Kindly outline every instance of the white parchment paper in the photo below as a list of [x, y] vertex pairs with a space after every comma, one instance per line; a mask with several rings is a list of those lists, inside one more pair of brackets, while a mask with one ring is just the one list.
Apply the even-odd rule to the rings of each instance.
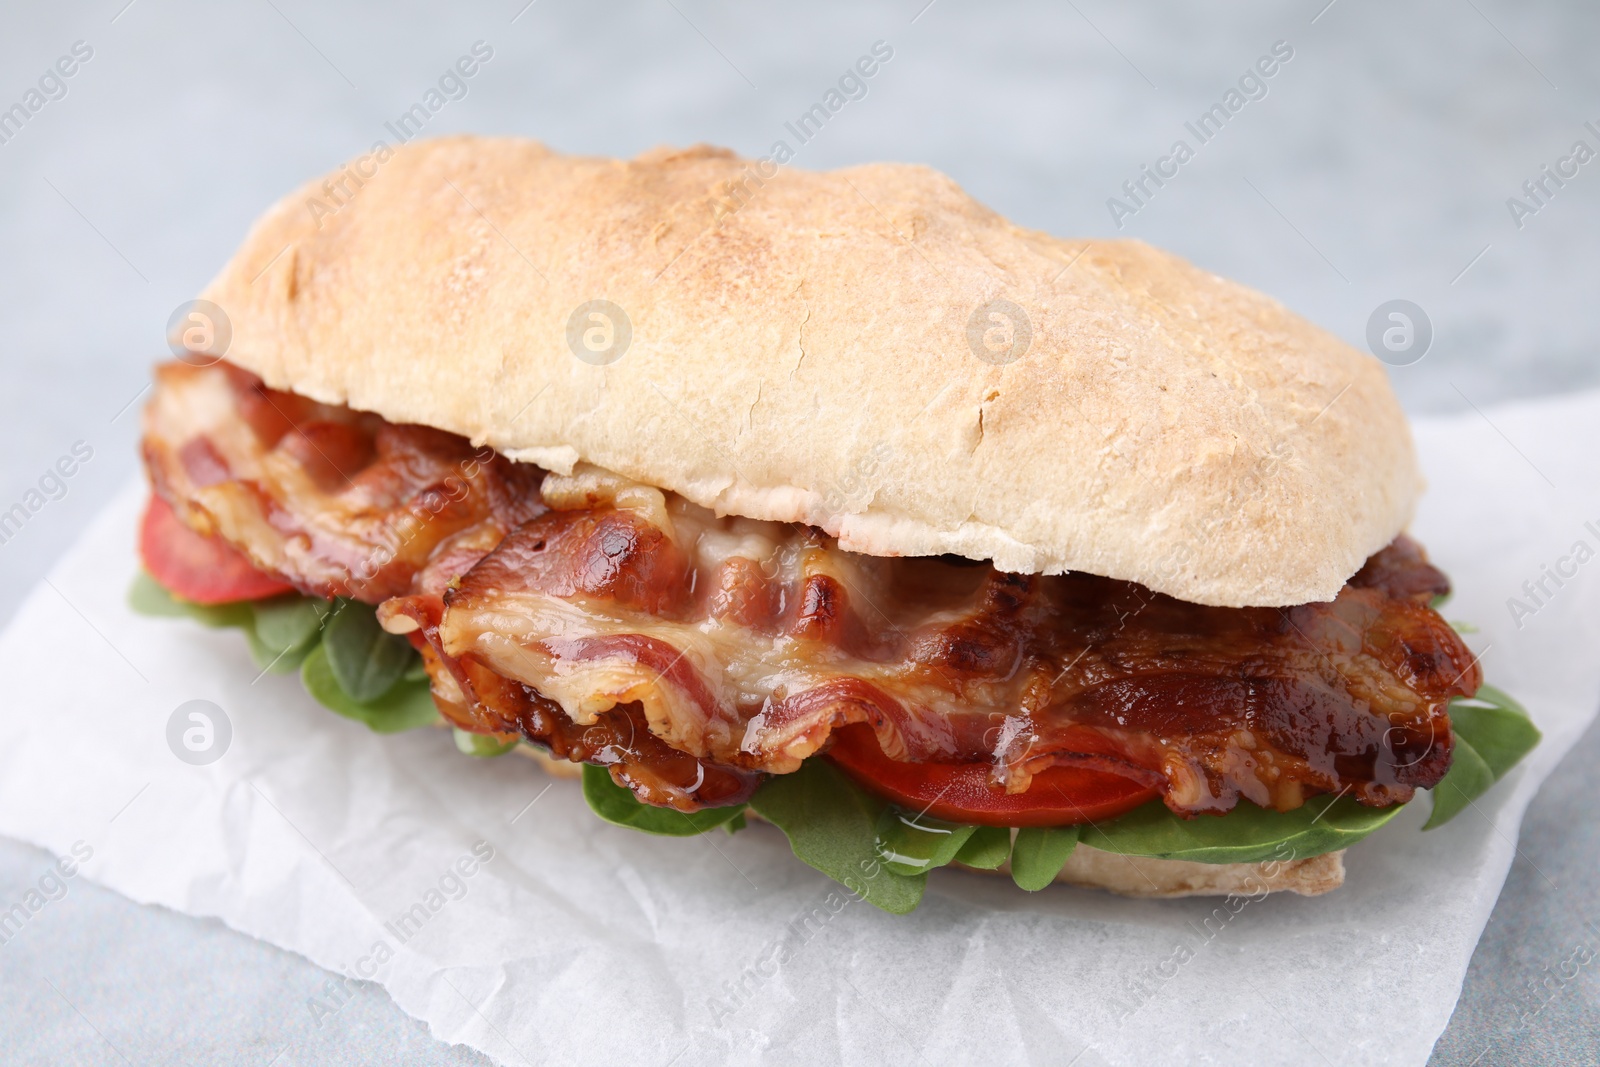
[[[353, 978], [371, 977], [443, 1040], [470, 1044], [502, 1063], [1012, 1063], [1422, 1064], [1451, 1014], [1468, 961], [1508, 870], [1525, 804], [1595, 714], [1600, 685], [1600, 547], [1600, 393], [1421, 422], [1416, 428], [1431, 486], [1414, 529], [1458, 587], [1446, 616], [1473, 622], [1488, 677], [1523, 700], [1547, 737], [1527, 762], [1451, 825], [1422, 835], [1426, 800], [1349, 853], [1347, 886], [1321, 899], [1276, 896], [1221, 912], [1215, 899], [1147, 903], [1061, 887], [1028, 896], [1003, 879], [939, 870], [916, 914], [895, 918], [836, 894], [834, 884], [799, 863], [773, 828], [661, 840], [599, 823], [569, 781], [551, 781], [519, 757], [480, 761], [459, 755], [444, 730], [381, 738], [314, 705], [294, 676], [258, 677], [239, 633], [134, 616], [124, 606], [142, 486], [130, 486], [39, 586], [0, 640], [0, 669], [10, 694], [0, 710], [0, 832], [64, 854], [78, 841], [94, 850], [82, 874], [134, 899], [220, 920]], [[233, 728], [227, 754], [205, 767], [178, 761], [165, 740], [171, 712], [193, 698], [216, 702]], [[318, 1017], [338, 1013], [338, 990], [307, 1002]], [[1514, 619], [1508, 597], [1532, 609]]]

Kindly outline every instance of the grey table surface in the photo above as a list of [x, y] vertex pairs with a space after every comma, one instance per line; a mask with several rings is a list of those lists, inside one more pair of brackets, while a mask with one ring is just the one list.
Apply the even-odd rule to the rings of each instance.
[[[0, 143], [0, 511], [17, 501], [77, 441], [94, 455], [0, 550], [0, 622], [12, 617], [25, 594], [135, 467], [137, 404], [172, 310], [209, 280], [263, 206], [308, 177], [366, 150], [480, 40], [494, 54], [425, 129], [532, 135], [565, 150], [628, 156], [658, 143], [716, 142], [761, 155], [878, 40], [894, 57], [795, 156], [813, 169], [886, 158], [931, 163], [1017, 222], [1065, 235], [1140, 237], [1267, 291], [1358, 345], [1378, 304], [1403, 297], [1424, 307], [1435, 333], [1426, 357], [1391, 374], [1410, 412], [1440, 412], [1600, 385], [1596, 256], [1600, 162], [1529, 199], [1523, 189], [1584, 141], [1599, 148], [1600, 8], [1575, 2], [1317, 0], [1188, 4], [836, 2], [756, 6], [661, 0], [607, 6], [552, 0], [353, 6], [296, 0], [101, 0], [0, 10], [0, 110], [20, 102], [29, 116]], [[319, 1029], [305, 1005], [330, 976], [304, 960], [207, 922], [136, 905], [80, 879], [67, 897], [0, 949], [0, 1059], [7, 1063], [481, 1063], [477, 1054], [437, 1043], [373, 986]], [[1595, 947], [1600, 843], [1584, 774], [1600, 759], [1600, 734], [1592, 729], [1531, 806], [1517, 858], [1434, 1064], [1600, 1063], [1595, 969], [1556, 979], [1575, 950]], [[1293, 53], [1214, 137], [1201, 144], [1184, 127], [1216, 103], [1279, 41]], [[0, 839], [0, 899], [16, 899], [49, 862], [40, 850]], [[1175, 176], [1137, 206], [1121, 190], [1182, 138], [1196, 150]], [[78, 48], [71, 78], [48, 74]], [[1138, 210], [1114, 219], [1109, 197]]]

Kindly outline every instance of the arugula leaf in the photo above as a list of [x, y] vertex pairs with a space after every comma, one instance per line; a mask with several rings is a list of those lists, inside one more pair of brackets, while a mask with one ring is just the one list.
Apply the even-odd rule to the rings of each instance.
[[[213, 606], [197, 605], [175, 598], [149, 574], [140, 570], [128, 594], [129, 607], [143, 615], [161, 617], [189, 617], [213, 627], [235, 626], [244, 630], [253, 656], [264, 669], [285, 672], [299, 668], [304, 686], [317, 701], [340, 715], [363, 722], [376, 732], [389, 733], [432, 724], [439, 718], [425, 674], [414, 678], [408, 669], [421, 662], [407, 642], [384, 633], [382, 637], [398, 641], [404, 654], [396, 669], [384, 658], [394, 656], [392, 648], [378, 650], [379, 669], [357, 670], [359, 685], [373, 686], [387, 674], [390, 682], [368, 700], [354, 698], [334, 672], [325, 642], [318, 642], [318, 631], [326, 619], [331, 630], [336, 603], [290, 594], [254, 601]], [[359, 638], [367, 622], [377, 627], [372, 607], [345, 601], [348, 609], [338, 613], [358, 621], [349, 631]]]
[[672, 809], [642, 804], [626, 787], [617, 785], [606, 768], [592, 764], [584, 764], [582, 773], [583, 794], [591, 809], [605, 821], [647, 833], [668, 836], [695, 836], [742, 817], [746, 805], [739, 804], [687, 813]]
[[886, 803], [868, 794], [825, 759], [807, 759], [795, 773], [773, 776], [757, 791], [749, 806], [785, 833], [796, 856], [873, 905], [891, 913], [904, 914], [914, 910], [923, 895], [927, 874], [908, 876], [894, 872], [878, 857], [876, 828]]
[[1011, 850], [1011, 873], [1014, 883], [1026, 891], [1038, 891], [1053, 883], [1077, 845], [1080, 837], [1081, 826], [1023, 828], [1019, 830]]
[[374, 608], [361, 602], [340, 598], [327, 622], [323, 642], [330, 670], [345, 693], [358, 703], [372, 701], [386, 693], [412, 663], [415, 651], [405, 639], [384, 631], [377, 621]]
[[993, 870], [1005, 863], [1011, 852], [1012, 845], [1010, 828], [1001, 827], [979, 826], [955, 856], [954, 861], [976, 869]]
[[1189, 820], [1172, 813], [1158, 799], [1108, 822], [1083, 828], [1082, 843], [1109, 852], [1212, 863], [1248, 863], [1291, 856], [1303, 858], [1345, 848], [1364, 838], [1394, 818], [1404, 805], [1381, 808], [1363, 807], [1352, 798], [1320, 796], [1289, 812], [1279, 812], [1243, 802], [1223, 816], [1201, 815]]
[[[952, 862], [992, 870], [1011, 860], [1013, 879], [1025, 889], [1038, 889], [1052, 882], [1078, 842], [1114, 853], [1215, 863], [1248, 863], [1291, 855], [1299, 859], [1350, 846], [1392, 820], [1403, 807], [1367, 808], [1346, 797], [1317, 797], [1295, 811], [1281, 813], [1242, 803], [1227, 815], [1182, 819], [1157, 800], [1098, 826], [1019, 830], [1014, 847], [1007, 828], [972, 826], [906, 814], [865, 791], [825, 760], [811, 759], [796, 773], [769, 778], [748, 805], [784, 832], [796, 856], [881, 909], [903, 915], [918, 906], [929, 870]], [[324, 706], [380, 732], [395, 732], [439, 721], [422, 661], [404, 639], [382, 631], [370, 606], [349, 600], [330, 602], [290, 594], [261, 601], [208, 606], [179, 600], [141, 569], [128, 593], [129, 607], [144, 616], [192, 618], [210, 627], [243, 628], [258, 662], [281, 671], [299, 666], [306, 689]], [[1451, 708], [1456, 753], [1450, 771], [1433, 791], [1433, 810], [1424, 830], [1443, 825], [1502, 777], [1542, 739], [1521, 705], [1503, 691], [1485, 684], [1474, 697], [1455, 701]], [[642, 805], [602, 767], [584, 766], [584, 793], [594, 811], [609, 822], [652, 833], [686, 837], [721, 825], [730, 834], [745, 826], [744, 804], [689, 814]], [[516, 746], [456, 730], [457, 746], [472, 755], [497, 755]]]
[[481, 758], [489, 758], [505, 754], [515, 748], [520, 739], [502, 740], [496, 736], [470, 732], [457, 727], [452, 729], [457, 749], [464, 754]]
[[1451, 769], [1432, 791], [1433, 810], [1423, 829], [1429, 830], [1448, 822], [1489, 789], [1538, 744], [1542, 736], [1520, 704], [1502, 690], [1486, 684], [1471, 698], [1464, 698], [1451, 702], [1450, 714], [1455, 743]]
[[127, 592], [127, 604], [135, 613], [152, 617], [183, 617], [189, 614], [184, 603], [178, 601], [146, 571], [141, 568], [137, 573]]
[[1472, 800], [1488, 790], [1494, 783], [1496, 777], [1492, 769], [1471, 744], [1459, 735], [1454, 740], [1451, 766], [1445, 776], [1432, 790], [1433, 802], [1432, 813], [1422, 829], [1429, 830], [1448, 822], [1468, 806]]
[[1450, 715], [1454, 731], [1458, 738], [1465, 738], [1484, 760], [1498, 780], [1538, 744], [1543, 737], [1520, 703], [1498, 688], [1485, 684], [1473, 698], [1456, 700], [1451, 704]]
[[302, 664], [301, 679], [306, 689], [317, 701], [336, 713], [364, 723], [377, 733], [394, 733], [438, 722], [439, 716], [428, 685], [422, 682], [398, 681], [377, 699], [365, 702], [353, 700], [334, 676], [327, 654], [327, 642], [314, 646]]
[[251, 602], [252, 621], [245, 629], [252, 655], [259, 667], [273, 673], [288, 673], [299, 668], [320, 636], [320, 629], [332, 606], [329, 601], [291, 593]]
[[155, 617], [187, 617], [213, 628], [236, 627], [244, 630], [253, 659], [264, 670], [285, 674], [299, 667], [314, 641], [321, 618], [317, 608], [326, 602], [292, 593], [259, 601], [244, 601], [218, 605], [200, 605], [176, 598], [147, 572], [140, 570], [130, 588], [127, 600], [131, 609], [140, 614]]
[[913, 815], [892, 805], [885, 808], [877, 823], [878, 849], [887, 869], [898, 874], [914, 876], [949, 863], [976, 830], [976, 826], [954, 823], [924, 815]]
[[201, 605], [178, 599], [141, 568], [130, 587], [127, 599], [130, 608], [138, 614], [154, 617], [189, 617], [211, 628], [234, 627], [248, 627], [251, 620], [251, 608], [248, 601], [218, 605]]
[[312, 647], [311, 643], [288, 649], [279, 649], [261, 640], [253, 626], [245, 626], [244, 631], [252, 659], [262, 671], [277, 674], [290, 673], [300, 668]]
[[290, 593], [251, 602], [256, 635], [268, 647], [284, 650], [307, 644], [316, 637], [333, 606], [331, 601]]

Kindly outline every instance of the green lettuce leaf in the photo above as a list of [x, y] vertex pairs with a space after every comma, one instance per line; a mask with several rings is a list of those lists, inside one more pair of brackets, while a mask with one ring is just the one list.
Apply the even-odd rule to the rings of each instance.
[[1538, 744], [1543, 737], [1520, 703], [1498, 688], [1485, 683], [1474, 697], [1453, 701], [1450, 712], [1455, 734], [1467, 739], [1492, 770], [1497, 781]]
[[358, 702], [344, 690], [334, 674], [328, 658], [326, 642], [314, 646], [301, 665], [301, 680], [308, 692], [321, 704], [340, 715], [362, 722], [377, 733], [392, 733], [429, 725], [440, 720], [427, 683], [397, 679], [390, 688], [374, 700]]
[[591, 809], [605, 821], [647, 833], [668, 836], [695, 836], [742, 817], [746, 805], [738, 804], [690, 813], [642, 804], [629, 789], [616, 784], [606, 768], [592, 764], [584, 764], [582, 772], [583, 794]]
[[287, 594], [250, 602], [252, 622], [245, 630], [252, 654], [261, 669], [275, 673], [288, 673], [299, 668], [313, 647], [321, 638], [321, 629], [332, 608], [331, 602], [294, 593]]
[[1201, 815], [1189, 820], [1176, 815], [1157, 799], [1118, 818], [1082, 829], [1081, 842], [1094, 848], [1116, 853], [1212, 863], [1250, 863], [1287, 857], [1304, 858], [1348, 847], [1388, 823], [1404, 806], [1367, 808], [1348, 797], [1318, 796], [1289, 812], [1278, 812], [1243, 802], [1223, 816]]
[[311, 644], [283, 649], [270, 645], [260, 639], [253, 627], [246, 626], [244, 632], [252, 659], [263, 672], [278, 674], [292, 673], [301, 667], [311, 648]]
[[1053, 883], [1080, 840], [1080, 825], [1055, 828], [1024, 828], [1019, 830], [1011, 849], [1011, 874], [1016, 885], [1027, 891], [1038, 891]]
[[1520, 704], [1502, 690], [1485, 683], [1472, 698], [1459, 699], [1451, 703], [1450, 715], [1454, 737], [1454, 752], [1450, 770], [1432, 791], [1433, 810], [1423, 829], [1429, 830], [1448, 822], [1489, 789], [1538, 744], [1542, 736]]
[[127, 599], [130, 608], [138, 614], [154, 617], [188, 617], [212, 628], [235, 627], [249, 627], [252, 616], [250, 604], [245, 602], [211, 606], [196, 604], [176, 598], [141, 568], [131, 585]]
[[870, 795], [826, 760], [808, 759], [794, 773], [774, 776], [760, 787], [749, 806], [785, 833], [796, 856], [871, 904], [894, 914], [910, 913], [921, 902], [927, 874], [908, 876], [890, 869], [879, 856], [877, 826], [887, 804]]
[[877, 823], [878, 849], [887, 869], [901, 875], [914, 876], [950, 863], [974, 833], [978, 827], [944, 821], [930, 816], [912, 814], [892, 805], [885, 807]]
[[1011, 829], [1003, 827], [979, 826], [956, 854], [954, 860], [969, 867], [985, 870], [995, 870], [1006, 862], [1011, 852]]
[[[914, 910], [923, 896], [928, 871], [952, 862], [993, 870], [1010, 861], [1013, 880], [1033, 891], [1052, 883], [1078, 843], [1112, 853], [1213, 863], [1246, 863], [1312, 856], [1348, 847], [1393, 820], [1402, 807], [1367, 808], [1347, 797], [1316, 797], [1295, 811], [1279, 813], [1243, 802], [1226, 815], [1181, 819], [1157, 800], [1100, 825], [1016, 831], [960, 824], [907, 812], [863, 790], [828, 761], [813, 758], [794, 773], [770, 777], [747, 805], [783, 831], [797, 857], [879, 908], [899, 915]], [[370, 605], [341, 600], [333, 603], [290, 594], [257, 602], [204, 607], [180, 601], [141, 570], [128, 594], [130, 607], [145, 616], [192, 618], [208, 626], [243, 628], [258, 662], [282, 670], [298, 666], [307, 691], [331, 710], [384, 733], [438, 722], [421, 659], [404, 639], [383, 632]], [[1444, 824], [1490, 788], [1537, 744], [1541, 735], [1516, 700], [1487, 684], [1472, 698], [1455, 701], [1450, 708], [1456, 748], [1451, 770], [1433, 791], [1433, 810], [1424, 830]], [[583, 792], [592, 809], [607, 822], [654, 834], [688, 837], [721, 826], [731, 834], [746, 825], [745, 804], [687, 814], [643, 805], [602, 767], [584, 766]], [[516, 746], [456, 730], [456, 745], [473, 756], [497, 755]]]
[[1424, 830], [1432, 829], [1451, 820], [1494, 784], [1495, 778], [1493, 770], [1471, 744], [1458, 735], [1455, 739], [1451, 765], [1446, 775], [1432, 791], [1433, 808]]
[[457, 749], [464, 754], [482, 758], [492, 758], [512, 751], [520, 743], [518, 739], [503, 741], [492, 735], [469, 732], [456, 727], [452, 729]]
[[[327, 708], [385, 734], [436, 723], [439, 718], [419, 656], [404, 639], [381, 632], [372, 607], [355, 601], [329, 601], [290, 593], [254, 601], [212, 606], [196, 605], [177, 598], [141, 569], [129, 590], [128, 603], [136, 613], [157, 617], [189, 617], [211, 627], [239, 627], [245, 634], [253, 657], [264, 670], [284, 673], [298, 669], [307, 691]], [[331, 661], [326, 636], [338, 632], [333, 639], [333, 656], [342, 662], [343, 679]], [[383, 640], [373, 637], [374, 628]]]
[[316, 638], [332, 607], [329, 601], [291, 593], [251, 602], [255, 630], [258, 637], [271, 648], [288, 649], [302, 645]]
[[384, 694], [398, 681], [417, 655], [409, 642], [402, 637], [384, 631], [376, 619], [374, 607], [361, 602], [341, 598], [335, 602], [331, 617], [327, 621], [323, 640], [329, 667], [342, 690], [358, 703], [372, 701]]
[[[212, 628], [236, 627], [243, 630], [253, 659], [263, 670], [284, 674], [298, 668], [316, 638], [317, 617], [310, 605], [325, 603], [291, 593], [255, 602], [238, 602], [219, 605], [201, 605], [176, 598], [145, 571], [140, 570], [129, 590], [128, 604], [135, 612], [146, 616], [190, 618]], [[308, 616], [312, 619], [309, 634], [305, 632], [304, 621]]]

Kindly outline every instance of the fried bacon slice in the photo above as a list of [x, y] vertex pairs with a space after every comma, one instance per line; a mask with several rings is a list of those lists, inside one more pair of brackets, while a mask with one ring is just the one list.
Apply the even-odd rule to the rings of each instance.
[[[421, 646], [442, 714], [468, 731], [526, 736], [562, 758], [601, 763], [646, 801], [687, 810], [746, 798], [763, 775], [792, 772], [846, 724], [866, 724], [891, 759], [987, 763], [995, 787], [1020, 793], [1043, 768], [1072, 764], [1117, 772], [1159, 788], [1168, 807], [1183, 814], [1228, 811], [1241, 799], [1287, 811], [1315, 792], [1345, 792], [1370, 805], [1396, 804], [1440, 780], [1450, 764], [1449, 700], [1475, 692], [1482, 678], [1473, 655], [1429, 604], [1449, 583], [1404, 536], [1374, 556], [1333, 601], [1286, 608], [1216, 608], [1181, 602], [1134, 584], [1087, 575], [1021, 576], [956, 558], [878, 558], [845, 553], [815, 528], [717, 516], [678, 497], [592, 468], [553, 476], [473, 450], [462, 439], [272, 392], [235, 368], [163, 368], [147, 418], [146, 456], [156, 489], [200, 530], [218, 529], [265, 568], [304, 589], [377, 601], [384, 626]], [[418, 502], [445, 490], [452, 473], [468, 488], [437, 514]], [[384, 562], [369, 578], [352, 565], [378, 551]]]
[[197, 532], [218, 534], [245, 552], [259, 568], [314, 596], [344, 596], [375, 603], [466, 569], [518, 525], [546, 510], [537, 491], [544, 472], [430, 427], [390, 424], [378, 416], [266, 389], [257, 377], [224, 362], [202, 367], [174, 361], [157, 367], [155, 392], [144, 413], [143, 458], [154, 488]]

